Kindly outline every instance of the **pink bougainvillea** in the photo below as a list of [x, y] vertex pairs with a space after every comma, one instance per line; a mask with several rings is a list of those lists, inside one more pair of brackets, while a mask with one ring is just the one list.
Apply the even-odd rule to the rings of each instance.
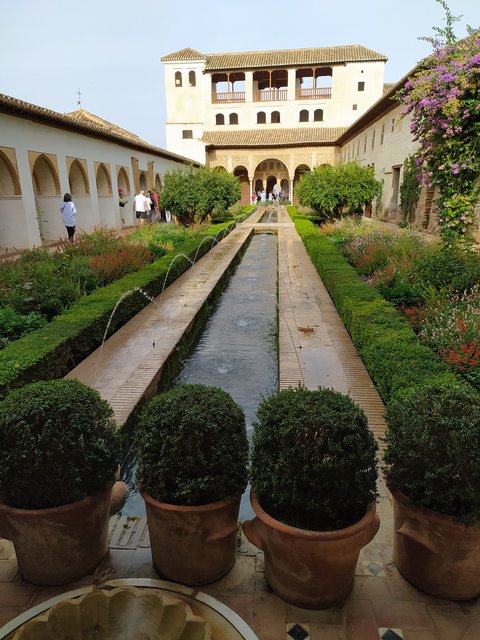
[[446, 244], [470, 241], [474, 219], [474, 207], [480, 192], [478, 178], [480, 171], [480, 31], [476, 31], [458, 42], [450, 42], [435, 49], [434, 53], [421, 62], [398, 95], [404, 104], [403, 114], [411, 114], [411, 132], [420, 145], [417, 160], [417, 176], [426, 186], [438, 186], [440, 193], [438, 204], [438, 219], [442, 238]]

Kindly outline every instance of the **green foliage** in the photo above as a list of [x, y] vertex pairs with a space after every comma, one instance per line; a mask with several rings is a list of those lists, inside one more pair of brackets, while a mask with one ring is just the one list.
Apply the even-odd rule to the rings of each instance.
[[382, 184], [375, 179], [372, 167], [364, 167], [355, 161], [334, 167], [329, 165], [316, 166], [311, 172], [304, 173], [297, 184], [296, 193], [302, 205], [311, 208], [325, 219], [338, 218], [342, 213], [349, 214], [361, 214], [363, 207], [377, 197], [381, 192]]
[[229, 225], [212, 225], [202, 234], [186, 240], [178, 252], [171, 252], [156, 262], [148, 264], [139, 271], [128, 275], [107, 286], [97, 290], [80, 300], [52, 322], [8, 345], [0, 353], [0, 397], [12, 388], [37, 380], [62, 377], [97, 347], [101, 344], [108, 320], [119, 299], [123, 301], [118, 307], [112, 319], [111, 334], [142, 309], [149, 301], [145, 295], [156, 296], [192, 265], [184, 258], [177, 259], [180, 252], [192, 259], [202, 257], [211, 249], [211, 243], [201, 241], [208, 235], [217, 235], [220, 230], [229, 231]]
[[404, 160], [403, 178], [400, 187], [400, 200], [401, 208], [406, 217], [406, 222], [411, 222], [417, 205], [420, 193], [420, 183], [417, 176], [418, 172], [416, 162], [416, 156], [411, 154]]
[[137, 480], [142, 491], [162, 502], [185, 505], [201, 505], [241, 495], [247, 484], [248, 445], [244, 413], [228, 393], [219, 388], [195, 384], [180, 386], [158, 396], [149, 402], [139, 417], [137, 426], [139, 457]]
[[204, 167], [198, 169], [192, 166], [185, 169], [174, 169], [165, 173], [163, 190], [160, 198], [161, 206], [166, 210], [170, 210], [177, 218], [181, 224], [186, 225], [192, 224], [196, 221], [204, 221], [208, 215], [225, 213], [231, 205], [235, 203], [240, 197], [240, 184], [237, 178], [230, 173]]
[[0, 349], [9, 342], [17, 339], [45, 325], [47, 321], [42, 315], [32, 312], [26, 315], [22, 315], [18, 313], [13, 309], [8, 307], [0, 308]]
[[439, 291], [446, 288], [458, 293], [472, 289], [475, 285], [480, 283], [480, 253], [472, 251], [467, 251], [456, 245], [456, 247], [433, 247], [414, 261], [412, 272], [412, 277], [415, 282], [430, 286]]
[[79, 500], [100, 490], [114, 480], [114, 475], [120, 460], [120, 448], [119, 437], [111, 408], [97, 392], [76, 380], [57, 380], [35, 383], [14, 391], [0, 402], [0, 501], [10, 506], [23, 509], [40, 509], [59, 506]]
[[467, 524], [477, 523], [480, 519], [480, 395], [464, 385], [439, 383], [409, 390], [401, 394], [389, 403], [386, 414], [387, 423], [385, 460], [386, 466], [386, 477], [390, 488], [400, 491], [415, 503], [433, 511], [454, 516], [461, 522]]
[[364, 516], [367, 508], [376, 499], [376, 444], [363, 411], [347, 396], [328, 389], [321, 388], [315, 391], [298, 388], [279, 391], [264, 399], [257, 409], [257, 420], [254, 425], [251, 471], [252, 484], [258, 495], [262, 507], [274, 518], [293, 526], [311, 530], [334, 530], [352, 525]]

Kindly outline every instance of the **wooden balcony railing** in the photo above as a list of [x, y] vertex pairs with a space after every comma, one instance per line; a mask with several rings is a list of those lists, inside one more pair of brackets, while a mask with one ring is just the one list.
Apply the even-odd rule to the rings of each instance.
[[212, 103], [232, 103], [245, 102], [245, 91], [240, 91], [238, 92], [230, 92], [216, 93], [212, 93]]
[[288, 89], [266, 89], [259, 91], [254, 91], [253, 96], [254, 102], [258, 102], [283, 101], [287, 101]]
[[332, 91], [331, 87], [324, 87], [320, 88], [301, 88], [296, 90], [296, 99], [330, 99], [332, 96]]

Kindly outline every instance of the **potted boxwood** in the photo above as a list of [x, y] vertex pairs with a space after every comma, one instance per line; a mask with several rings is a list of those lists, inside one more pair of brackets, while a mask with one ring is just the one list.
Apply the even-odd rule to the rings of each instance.
[[298, 388], [279, 391], [264, 399], [257, 410], [257, 420], [254, 425], [251, 471], [252, 488], [251, 501], [256, 517], [243, 523], [243, 530], [250, 541], [265, 552], [265, 576], [271, 588], [287, 602], [306, 608], [319, 608], [331, 606], [342, 601], [352, 590], [356, 564], [361, 548], [371, 541], [378, 530], [379, 522], [375, 507], [377, 470], [376, 445], [373, 434], [369, 430], [365, 414], [349, 397], [328, 389], [309, 390]]
[[387, 484], [393, 496], [394, 518], [394, 561], [405, 578], [419, 588], [435, 596], [455, 600], [471, 599], [480, 595], [480, 394], [465, 384], [453, 384], [439, 381], [422, 387], [407, 389], [390, 401], [386, 413], [387, 429], [384, 459]]
[[136, 481], [145, 500], [153, 563], [158, 573], [167, 579], [189, 585], [207, 584], [226, 574], [235, 562], [240, 499], [247, 483], [248, 444], [244, 413], [227, 392], [219, 388], [196, 384], [179, 386], [152, 399], [140, 415], [137, 426], [139, 462]]
[[112, 410], [97, 392], [76, 380], [53, 380], [31, 384], [13, 391], [0, 402], [0, 535], [13, 541], [20, 571], [26, 580], [41, 585], [57, 585], [73, 581], [89, 573], [97, 566], [108, 550], [108, 527], [110, 502], [115, 473], [120, 460], [120, 443]]

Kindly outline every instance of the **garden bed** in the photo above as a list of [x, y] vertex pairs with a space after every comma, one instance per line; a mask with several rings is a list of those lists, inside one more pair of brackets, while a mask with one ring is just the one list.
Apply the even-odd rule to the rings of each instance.
[[[190, 267], [192, 258], [199, 258], [210, 250], [213, 242], [202, 242], [206, 236], [217, 236], [223, 229], [226, 234], [233, 223], [226, 223], [219, 225], [213, 225], [195, 237], [187, 237], [176, 249], [144, 266], [137, 271], [126, 275], [106, 286], [99, 288], [75, 302], [72, 306], [44, 326], [7, 345], [0, 353], [0, 397], [10, 389], [35, 380], [49, 379], [63, 376], [102, 343], [108, 321], [119, 300], [123, 299], [112, 319], [109, 329], [109, 336], [137, 313], [166, 287]], [[187, 258], [176, 258], [183, 253]]]
[[400, 314], [392, 303], [385, 300], [375, 288], [366, 283], [341, 254], [333, 242], [324, 236], [320, 235], [318, 230], [306, 216], [299, 215], [294, 207], [288, 207], [289, 212], [312, 260], [324, 283], [368, 371], [385, 404], [399, 391], [407, 387], [425, 384], [439, 380], [452, 383], [458, 380], [458, 376], [428, 347], [421, 343], [406, 318]]

